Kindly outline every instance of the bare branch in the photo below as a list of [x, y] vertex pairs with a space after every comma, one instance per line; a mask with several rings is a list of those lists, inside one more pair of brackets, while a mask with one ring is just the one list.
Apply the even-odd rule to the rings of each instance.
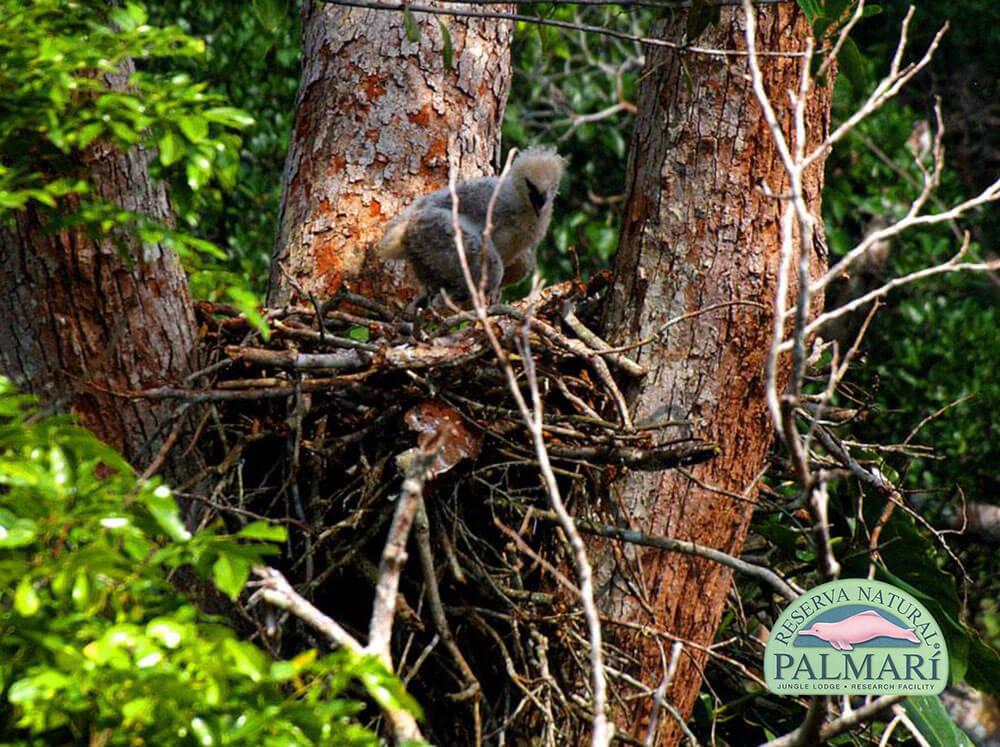
[[[400, 576], [407, 557], [405, 549], [410, 530], [422, 498], [423, 485], [439, 451], [436, 447], [415, 450], [412, 462], [408, 467], [383, 551], [378, 571], [378, 579], [369, 629], [369, 641], [367, 650], [381, 658], [388, 668], [392, 669], [390, 643]], [[444, 434], [439, 433], [437, 437], [439, 442]]]
[[[260, 581], [252, 582], [256, 589], [250, 602], [259, 598], [274, 606], [289, 612], [322, 634], [335, 646], [343, 647], [359, 657], [370, 652], [364, 647], [339, 624], [319, 610], [299, 594], [294, 589], [279, 571], [268, 567], [255, 567], [253, 571]], [[413, 740], [422, 741], [422, 736], [415, 719], [407, 710], [386, 709], [385, 715], [396, 738], [400, 740]]]
[[[628, 543], [687, 554], [716, 562], [761, 581], [790, 601], [797, 599], [803, 591], [794, 587], [768, 568], [742, 560], [722, 551], [684, 540], [647, 534], [630, 528], [596, 523], [586, 519], [575, 519], [576, 526], [583, 532]], [[545, 512], [534, 509], [530, 511], [531, 516], [550, 521], [556, 521], [558, 517], [552, 512]]]
[[[822, 741], [828, 740], [880, 715], [884, 711], [905, 698], [901, 695], [890, 695], [881, 697], [838, 718], [828, 722], [820, 729], [819, 738]], [[793, 747], [799, 744], [800, 729], [766, 743], [763, 747]]]
[[274, 606], [287, 611], [305, 622], [323, 635], [336, 646], [345, 648], [355, 654], [360, 655], [364, 654], [364, 648], [356, 639], [334, 620], [323, 613], [303, 597], [299, 595], [279, 571], [269, 567], [254, 567], [254, 572], [260, 580], [252, 583], [256, 589], [250, 601], [252, 603], [259, 598]]
[[[593, 715], [591, 744], [595, 747], [607, 747], [610, 743], [613, 728], [608, 722], [606, 712], [607, 697], [600, 620], [594, 596], [593, 573], [584, 544], [563, 502], [544, 441], [542, 403], [527, 335], [530, 324], [522, 325], [523, 360], [532, 398], [532, 406], [528, 405], [520, 388], [509, 357], [499, 341], [489, 319], [486, 301], [474, 282], [463, 245], [455, 171], [452, 167], [449, 179], [449, 187], [452, 199], [452, 216], [457, 254], [476, 314], [484, 329], [508, 383], [508, 387], [531, 434], [539, 466], [549, 499], [573, 552], [580, 581], [580, 596], [588, 626], [593, 694]], [[498, 183], [498, 187], [510, 165], [510, 159]], [[493, 221], [489, 210], [487, 224]], [[495, 204], [495, 193], [490, 205]]]
[[[515, 21], [595, 34], [646, 45], [674, 49], [686, 53], [725, 57], [741, 57], [746, 55], [744, 51], [707, 48], [619, 31], [603, 27], [542, 17], [495, 11], [472, 11], [456, 8], [440, 7], [401, 2], [383, 2], [379, 0], [322, 0], [327, 4], [376, 10], [418, 13], [458, 17]], [[787, 52], [761, 52], [760, 56], [787, 57], [799, 57], [801, 53]]]

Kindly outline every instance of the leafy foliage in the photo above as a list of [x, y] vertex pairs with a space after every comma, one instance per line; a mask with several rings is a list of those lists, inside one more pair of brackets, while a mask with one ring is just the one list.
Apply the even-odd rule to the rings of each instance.
[[222, 621], [207, 617], [177, 590], [178, 578], [209, 579], [233, 599], [244, 587], [250, 566], [277, 552], [284, 528], [255, 521], [233, 536], [207, 530], [191, 535], [185, 528], [169, 488], [154, 481], [140, 484], [121, 456], [65, 417], [40, 417], [32, 398], [18, 394], [5, 379], [0, 379], [0, 627], [0, 684], [6, 706], [0, 725], [0, 738], [6, 743], [33, 739], [51, 743], [153, 744], [374, 745], [376, 738], [356, 721], [363, 704], [346, 695], [347, 686], [356, 681], [379, 703], [416, 708], [379, 660], [340, 653], [322, 656], [310, 650], [289, 661], [275, 661], [262, 649], [238, 638]]
[[280, 199], [282, 168], [291, 130], [299, 72], [299, 23], [296, 5], [277, 0], [256, 0], [252, 3], [202, 2], [195, 0], [164, 0], [150, 7], [151, 19], [162, 25], [176, 24], [193, 36], [210, 39], [203, 55], [167, 60], [152, 58], [140, 63], [141, 68], [167, 75], [177, 69], [207, 85], [206, 92], [251, 115], [245, 127], [233, 185], [211, 182], [194, 191], [176, 170], [165, 173], [178, 221], [191, 233], [224, 249], [226, 258], [214, 263], [203, 263], [191, 276], [194, 295], [207, 298], [229, 298], [246, 311], [266, 289]]
[[[44, 0], [27, 4], [5, 0], [0, 5], [0, 46], [4, 51], [4, 75], [0, 100], [0, 149], [4, 159], [0, 173], [0, 210], [5, 212], [35, 203], [52, 208], [65, 195], [88, 196], [92, 191], [78, 158], [98, 141], [120, 148], [157, 147], [160, 167], [181, 171], [193, 190], [214, 179], [230, 187], [235, 182], [239, 139], [232, 131], [252, 121], [243, 112], [226, 106], [185, 75], [169, 77], [129, 72], [132, 58], [192, 57], [204, 53], [204, 44], [173, 27], [155, 28], [148, 25], [146, 10], [133, 3], [101, 13], [90, 4]], [[114, 224], [125, 218], [118, 212], [104, 216]], [[105, 229], [103, 221], [92, 222]]]
[[[5, 59], [0, 89], [0, 220], [10, 220], [13, 211], [30, 207], [53, 210], [56, 225], [81, 224], [98, 235], [111, 236], [114, 229], [124, 229], [146, 243], [164, 243], [174, 248], [197, 280], [195, 292], [227, 291], [219, 281], [218, 263], [227, 256], [212, 241], [102, 200], [92, 186], [85, 161], [103, 147], [147, 149], [154, 153], [153, 172], [172, 181], [174, 198], [181, 204], [194, 205], [200, 192], [210, 196], [234, 189], [240, 173], [240, 131], [255, 121], [245, 112], [231, 106], [190, 75], [167, 67], [166, 61], [202, 59], [206, 44], [175, 25], [151, 26], [146, 9], [132, 1], [119, 8], [83, 2], [0, 0], [0, 45]], [[257, 307], [254, 297], [227, 295], [248, 312]], [[224, 275], [230, 287], [243, 288], [243, 282], [231, 273]], [[145, 70], [142, 63], [159, 62], [160, 68]]]

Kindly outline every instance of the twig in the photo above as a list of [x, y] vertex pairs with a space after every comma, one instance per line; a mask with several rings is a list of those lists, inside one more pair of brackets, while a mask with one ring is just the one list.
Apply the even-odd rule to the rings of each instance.
[[365, 358], [356, 350], [344, 350], [331, 353], [302, 353], [290, 350], [274, 350], [259, 348], [249, 348], [237, 346], [227, 346], [225, 351], [232, 359], [246, 361], [261, 365], [302, 370], [327, 369], [350, 370], [361, 368], [365, 365]]
[[[669, 664], [665, 668], [664, 677], [654, 694], [652, 711], [644, 747], [653, 747], [657, 736], [659, 711], [661, 707], [667, 707], [671, 705], [666, 700], [666, 693], [675, 676], [683, 646], [682, 641], [676, 641], [672, 644]], [[661, 658], [663, 652], [661, 647]]]
[[[528, 15], [494, 11], [472, 11], [455, 8], [430, 6], [401, 2], [380, 2], [376, 0], [323, 0], [324, 4], [399, 12], [408, 10], [413, 13], [420, 13], [458, 17], [514, 21], [585, 32], [646, 45], [672, 49], [686, 53], [725, 57], [741, 57], [746, 55], [745, 51], [707, 48], [638, 35], [597, 26]], [[800, 57], [801, 53], [787, 52], [761, 52], [760, 56], [787, 57]]]
[[365, 653], [364, 646], [333, 619], [324, 614], [303, 597], [299, 595], [280, 572], [270, 567], [256, 567], [252, 570], [260, 580], [252, 583], [256, 590], [250, 600], [251, 604], [259, 598], [274, 606], [289, 612], [322, 634], [333, 644], [346, 649], [359, 656]]
[[807, 505], [813, 524], [813, 530], [817, 548], [816, 556], [819, 562], [819, 568], [824, 580], [833, 580], [839, 575], [840, 565], [836, 559], [832, 545], [828, 512], [829, 497], [827, 475], [821, 470], [816, 484], [811, 490], [810, 498]]
[[422, 496], [423, 485], [435, 460], [444, 434], [439, 432], [428, 447], [414, 450], [412, 460], [408, 466], [381, 558], [369, 630], [368, 650], [380, 658], [391, 669], [391, 656], [390, 643], [400, 576], [407, 556], [405, 549], [410, 530]]
[[563, 318], [566, 323], [580, 339], [616, 366], [633, 376], [640, 377], [644, 376], [648, 373], [647, 369], [623, 355], [612, 350], [608, 344], [583, 324], [576, 315], [573, 304], [568, 301], [563, 313]]
[[[844, 715], [825, 724], [820, 730], [819, 739], [823, 741], [828, 740], [876, 717], [888, 708], [904, 699], [904, 695], [888, 695], [879, 698]], [[799, 729], [766, 743], [763, 747], [793, 747], [798, 744]]]
[[579, 340], [569, 338], [561, 334], [550, 325], [543, 321], [512, 307], [500, 307], [500, 309], [517, 319], [524, 321], [525, 325], [538, 332], [543, 336], [588, 361], [591, 367], [616, 403], [623, 423], [628, 431], [633, 429], [630, 412], [626, 401], [603, 359], [601, 352], [592, 350]]
[[[584, 519], [575, 519], [575, 525], [581, 532], [629, 543], [670, 551], [679, 552], [714, 561], [762, 581], [790, 601], [797, 599], [803, 591], [795, 588], [768, 568], [742, 560], [722, 551], [700, 545], [689, 541], [653, 535], [629, 528], [597, 523]], [[529, 509], [530, 516], [549, 521], [557, 521], [558, 517], [553, 512]]]
[[[916, 271], [907, 275], [892, 279], [881, 286], [845, 304], [819, 316], [806, 327], [806, 334], [810, 335], [817, 332], [828, 323], [867, 304], [888, 294], [899, 287], [938, 275], [959, 272], [989, 272], [1000, 271], [1000, 259], [986, 262], [962, 263], [953, 261]], [[782, 345], [781, 350], [787, 349], [788, 345]], [[966, 242], [969, 235], [966, 231]]]
[[897, 703], [892, 706], [892, 711], [894, 715], [893, 723], [898, 722], [904, 725], [916, 742], [919, 747], [933, 747], [926, 737], [907, 715], [902, 705]]
[[711, 442], [698, 441], [693, 443], [671, 444], [646, 448], [640, 448], [624, 446], [591, 446], [565, 447], [549, 446], [548, 450], [551, 456], [558, 458], [580, 459], [598, 463], [620, 464], [639, 471], [659, 471], [681, 466], [689, 466], [705, 462], [719, 454], [719, 445]]
[[479, 701], [482, 688], [457, 644], [447, 619], [441, 599], [430, 540], [429, 520], [422, 496], [418, 502], [414, 525], [414, 536], [418, 549], [431, 616], [438, 634], [455, 661], [462, 675], [464, 687], [463, 698], [470, 698], [474, 700], [473, 707], [474, 725], [477, 745], [482, 743], [482, 726], [479, 711]]
[[797, 731], [798, 735], [794, 743], [795, 747], [812, 747], [819, 742], [820, 734], [823, 725], [829, 712], [830, 704], [829, 696], [823, 695], [813, 695], [810, 700], [805, 719]]
[[[550, 502], [560, 519], [560, 523], [573, 551], [580, 580], [580, 591], [590, 639], [593, 698], [592, 747], [607, 747], [610, 743], [612, 730], [608, 723], [606, 712], [606, 683], [603, 659], [600, 621], [594, 596], [592, 571], [584, 544], [563, 502], [544, 442], [542, 405], [530, 349], [525, 350], [524, 362], [533, 401], [529, 407], [519, 386], [508, 356], [498, 340], [489, 320], [485, 301], [473, 279], [463, 244], [459, 213], [459, 201], [454, 167], [449, 174], [449, 188], [452, 199], [452, 215], [456, 249], [466, 284], [478, 318], [485, 331], [506, 378], [512, 395], [531, 434], [537, 457]], [[522, 344], [527, 347], [527, 324], [522, 331]], [[487, 226], [492, 224], [491, 210], [487, 216]], [[495, 194], [491, 204], [495, 204]]]

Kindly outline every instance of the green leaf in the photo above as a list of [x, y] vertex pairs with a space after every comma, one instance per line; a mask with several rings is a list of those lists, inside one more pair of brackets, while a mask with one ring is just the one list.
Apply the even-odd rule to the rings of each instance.
[[409, 7], [404, 7], [404, 26], [406, 37], [411, 43], [418, 43], [421, 35], [420, 28], [414, 17], [414, 16]]
[[197, 144], [204, 140], [208, 134], [208, 123], [204, 117], [189, 115], [178, 118], [177, 123], [181, 131], [190, 142]]
[[179, 136], [173, 131], [169, 129], [158, 141], [159, 157], [164, 166], [169, 166], [176, 162], [183, 156], [186, 146]]
[[440, 17], [438, 22], [443, 42], [443, 58], [445, 68], [452, 69], [454, 65], [454, 51], [450, 30]]
[[[197, 237], [184, 235], [176, 237], [185, 249], [192, 249], [202, 254], [215, 259], [224, 260], [228, 259], [228, 255], [213, 243]], [[174, 245], [180, 251], [181, 247]]]
[[201, 747], [211, 747], [219, 742], [216, 738], [207, 722], [200, 717], [194, 717], [191, 722], [191, 729], [198, 742]]
[[122, 707], [122, 714], [124, 718], [124, 725], [129, 726], [136, 724], [143, 724], [151, 722], [157, 706], [157, 701], [151, 697], [142, 697], [126, 702]]
[[15, 610], [24, 617], [31, 617], [35, 615], [40, 608], [40, 599], [29, 576], [24, 578], [19, 583], [15, 591], [14, 604]]
[[94, 122], [81, 128], [77, 134], [77, 144], [79, 148], [84, 149], [100, 136], [104, 130], [104, 124], [100, 122]]
[[140, 138], [140, 134], [133, 128], [120, 121], [112, 120], [106, 124], [112, 133], [120, 140], [122, 144], [129, 146], [133, 145], [139, 142]]
[[109, 18], [118, 28], [121, 32], [131, 32], [135, 30], [138, 25], [131, 14], [129, 13], [128, 8], [113, 8], [109, 13]]
[[269, 340], [271, 332], [268, 324], [259, 310], [261, 304], [256, 295], [244, 288], [233, 286], [226, 289], [226, 294], [233, 302], [250, 323], [256, 328], [265, 341]]
[[273, 524], [265, 521], [255, 521], [242, 528], [238, 533], [238, 536], [253, 539], [278, 542], [284, 542], [287, 538], [287, 531], [285, 527], [277, 524]]
[[126, 11], [133, 22], [138, 26], [148, 23], [148, 15], [144, 7], [139, 4], [130, 2], [126, 4]]
[[370, 331], [368, 327], [358, 325], [350, 328], [348, 332], [348, 337], [353, 340], [362, 342], [366, 342], [370, 340]]
[[230, 639], [224, 642], [225, 651], [232, 659], [235, 669], [255, 682], [259, 682], [263, 680], [268, 672], [269, 662], [267, 655], [255, 646], [248, 643]]
[[407, 693], [400, 682], [385, 666], [381, 661], [371, 656], [364, 656], [358, 662], [359, 669], [357, 676], [364, 686], [370, 697], [385, 709], [395, 710], [404, 709], [415, 715], [418, 719], [422, 717], [422, 712], [419, 705], [413, 697]]
[[191, 534], [186, 528], [180, 516], [179, 510], [168, 488], [161, 485], [154, 489], [146, 491], [145, 504], [150, 513], [162, 529], [174, 540], [180, 542], [185, 542], [191, 538]]
[[966, 678], [970, 685], [995, 697], [1000, 697], [1000, 653], [994, 648], [985, 644], [977, 635], [973, 634], [969, 641], [969, 657]]
[[215, 107], [206, 110], [203, 114], [206, 120], [236, 129], [240, 129], [252, 126], [255, 122], [254, 118], [243, 110], [233, 107]]
[[837, 26], [842, 21], [846, 20], [846, 10], [853, 4], [852, 0], [827, 0], [822, 12], [812, 23], [815, 36], [818, 38], [823, 36], [828, 29], [832, 26]]
[[85, 569], [81, 569], [77, 572], [71, 593], [71, 598], [75, 607], [79, 610], [83, 609], [90, 603], [91, 595], [91, 587], [89, 575]]
[[866, 78], [864, 59], [854, 40], [849, 37], [842, 46], [839, 58], [841, 72], [856, 91], [860, 91], [865, 86]]
[[27, 546], [34, 542], [36, 535], [36, 523], [30, 519], [18, 517], [6, 509], [0, 509], [0, 548], [15, 548]]
[[244, 559], [228, 554], [220, 554], [213, 565], [212, 569], [213, 581], [217, 587], [234, 601], [237, 599], [249, 577], [250, 569], [250, 563]]
[[820, 0], [797, 0], [798, 5], [806, 15], [807, 19], [811, 24], [821, 15], [823, 8]]
[[53, 669], [44, 669], [36, 675], [22, 679], [12, 684], [8, 694], [8, 699], [13, 703], [27, 703], [36, 700], [50, 699], [55, 696], [57, 692], [70, 684], [70, 679], [65, 675]]
[[185, 628], [169, 618], [161, 617], [150, 621], [146, 629], [146, 634], [151, 638], [157, 641], [167, 648], [172, 649], [176, 648], [185, 640], [186, 634]]
[[206, 156], [199, 154], [193, 158], [188, 160], [186, 164], [186, 170], [187, 184], [192, 190], [197, 191], [207, 184], [211, 176], [211, 164]]
[[973, 747], [973, 743], [965, 733], [956, 726], [939, 698], [930, 696], [912, 696], [903, 701], [903, 706], [909, 718], [928, 744], [935, 745], [947, 745], [951, 747]]

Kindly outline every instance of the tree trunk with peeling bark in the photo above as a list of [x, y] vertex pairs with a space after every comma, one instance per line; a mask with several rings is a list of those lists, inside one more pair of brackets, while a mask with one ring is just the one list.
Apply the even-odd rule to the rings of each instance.
[[[420, 195], [445, 186], [452, 163], [460, 179], [494, 173], [499, 150], [500, 129], [511, 76], [509, 53], [512, 25], [507, 21], [418, 16], [419, 35], [415, 42], [408, 39], [402, 13], [340, 7], [309, 2], [303, 8], [303, 73], [297, 98], [295, 121], [286, 163], [278, 235], [273, 257], [269, 302], [277, 306], [308, 293], [322, 299], [344, 287], [377, 298], [403, 298], [413, 294], [413, 281], [396, 262], [389, 266], [375, 257], [370, 245], [380, 237], [384, 223]], [[447, 27], [452, 49], [449, 59], [443, 24]]]
[[[195, 344], [195, 321], [186, 277], [176, 255], [164, 245], [143, 245], [126, 229], [116, 230], [112, 238], [93, 238], [84, 227], [54, 228], [55, 216], [49, 211], [30, 208], [17, 212], [14, 225], [0, 228], [0, 373], [10, 377], [19, 387], [38, 396], [48, 411], [73, 411], [84, 424], [139, 468], [154, 456], [170, 430], [163, 427], [176, 409], [176, 403], [125, 397], [127, 391], [179, 384], [191, 370]], [[173, 221], [164, 185], [151, 179], [148, 169], [152, 154], [137, 147], [125, 153], [97, 142], [84, 152], [78, 166], [92, 186], [93, 197], [164, 223]], [[124, 86], [133, 68], [129, 62], [121, 74], [107, 77], [111, 87]], [[76, 207], [70, 198], [63, 207], [71, 213]]]
[[[628, 198], [612, 288], [605, 311], [604, 332], [616, 346], [655, 336], [657, 341], [642, 348], [638, 361], [650, 371], [629, 393], [636, 423], [670, 416], [692, 418], [698, 433], [721, 444], [721, 455], [691, 471], [692, 480], [679, 471], [624, 473], [613, 485], [609, 498], [620, 521], [647, 533], [679, 538], [738, 554], [747, 532], [758, 481], [774, 434], [765, 403], [764, 364], [771, 333], [772, 307], [780, 255], [780, 203], [764, 195], [763, 184], [778, 195], [789, 192], [788, 180], [751, 87], [746, 57], [694, 55], [658, 48], [649, 52], [639, 98], [639, 112], [628, 165]], [[676, 637], [703, 647], [712, 643], [731, 582], [731, 571], [711, 561], [636, 547], [621, 548], [594, 541], [590, 544], [609, 643], [631, 654], [638, 665], [612, 661], [654, 691], [665, 676], [662, 656]], [[801, 11], [791, 6], [759, 6], [759, 50], [801, 52], [810, 28]], [[794, 57], [767, 56], [760, 58], [766, 86], [787, 134], [792, 131], [788, 91], [797, 90], [801, 61]], [[705, 650], [687, 646], [667, 697], [687, 719], [701, 686]], [[724, 9], [720, 22], [698, 39], [699, 46], [734, 50], [745, 49], [743, 13]], [[619, 728], [642, 740], [650, 720], [653, 699], [648, 696], [618, 703], [614, 716]], [[829, 89], [816, 89], [807, 107], [808, 141], [816, 145], [827, 131], [830, 101]], [[818, 162], [806, 176], [808, 207], [819, 216], [823, 162]], [[682, 735], [675, 720], [660, 710], [658, 744], [677, 744]], [[657, 28], [658, 37], [675, 40], [683, 38], [685, 18], [680, 14]], [[701, 310], [705, 312], [662, 330], [667, 321]], [[811, 269], [816, 273], [824, 262], [814, 256]]]

